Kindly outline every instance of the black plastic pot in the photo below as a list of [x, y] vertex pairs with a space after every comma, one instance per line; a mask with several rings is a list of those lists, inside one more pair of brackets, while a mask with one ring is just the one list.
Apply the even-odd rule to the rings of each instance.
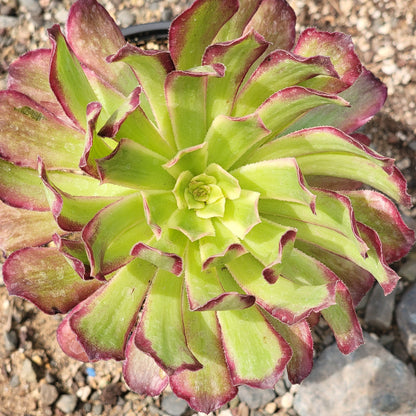
[[134, 25], [120, 30], [128, 42], [132, 43], [143, 42], [147, 42], [152, 40], [159, 41], [166, 40], [168, 36], [168, 32], [171, 22], [153, 22], [151, 23]]

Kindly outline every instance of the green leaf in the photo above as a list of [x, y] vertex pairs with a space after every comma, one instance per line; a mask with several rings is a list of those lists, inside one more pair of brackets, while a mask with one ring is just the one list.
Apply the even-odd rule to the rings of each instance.
[[288, 345], [266, 320], [257, 307], [253, 307], [242, 310], [222, 311], [216, 312], [221, 329], [221, 338], [226, 358], [234, 384], [244, 384], [258, 388], [272, 388], [281, 376], [291, 356], [291, 351]]
[[222, 191], [223, 195], [227, 198], [233, 200], [239, 198], [241, 194], [241, 189], [236, 179], [220, 166], [215, 163], [211, 163], [205, 171], [206, 174], [215, 178], [217, 182], [216, 182]]
[[143, 93], [139, 96], [142, 91], [141, 87], [137, 87], [130, 95], [112, 114], [100, 131], [100, 135], [114, 138], [118, 141], [123, 138], [127, 138], [167, 158], [172, 157], [173, 150], [169, 143], [162, 137], [160, 132], [150, 120], [140, 106], [140, 98], [143, 98]]
[[243, 166], [230, 172], [238, 181], [240, 186], [244, 189], [260, 193], [260, 199], [277, 199], [287, 201], [295, 202], [309, 206], [312, 211], [314, 211], [315, 200], [315, 196], [306, 186], [301, 172], [295, 158], [282, 158], [268, 161], [259, 162]]
[[224, 73], [223, 65], [218, 64], [211, 66], [198, 67], [187, 71], [174, 71], [169, 73], [166, 79], [165, 88], [166, 99], [173, 129], [176, 146], [179, 150], [195, 146], [202, 143], [207, 132], [206, 115], [206, 89], [205, 87], [207, 79], [212, 76], [222, 76]]
[[142, 197], [137, 194], [133, 194], [122, 199], [102, 209], [84, 228], [82, 234], [83, 241], [85, 242], [87, 251], [91, 266], [91, 275], [101, 278], [105, 275], [117, 269], [128, 262], [132, 259], [131, 252], [134, 245], [139, 242], [147, 242], [153, 235], [151, 230], [147, 223], [144, 215]]
[[70, 321], [71, 327], [78, 337], [90, 360], [105, 359], [113, 358], [120, 361], [125, 358], [125, 347], [129, 333], [136, 320], [150, 282], [155, 274], [156, 268], [143, 260], [136, 259], [128, 265], [122, 268], [114, 277], [92, 296], [85, 301], [71, 314]]
[[[195, 1], [191, 7], [187, 9], [172, 22], [169, 33], [169, 48], [176, 68], [182, 70], [187, 69], [201, 65], [202, 57], [205, 50], [212, 42], [218, 32], [221, 28], [233, 15], [238, 9], [239, 4], [237, 0], [213, 0], [209, 1]], [[217, 17], [212, 20], [212, 16]]]
[[231, 274], [245, 292], [256, 297], [256, 302], [273, 316], [285, 323], [290, 325], [305, 318], [313, 311], [319, 311], [334, 303], [336, 276], [328, 269], [314, 259], [295, 249], [286, 259], [281, 274], [273, 284], [268, 283], [263, 276], [264, 266], [248, 253], [233, 260], [226, 265]]
[[203, 367], [196, 371], [185, 370], [175, 374], [170, 377], [170, 382], [172, 389], [177, 396], [185, 399], [194, 410], [208, 414], [221, 406], [230, 400], [237, 394], [237, 390], [232, 381], [225, 359], [220, 339], [221, 335], [217, 321], [214, 312], [193, 312], [188, 310], [188, 305], [184, 305], [184, 325], [186, 332], [189, 347]]
[[241, 118], [233, 118], [222, 115], [217, 116], [212, 123], [207, 133], [205, 140], [208, 146], [208, 163], [216, 163], [226, 170], [232, 166], [247, 152], [270, 133], [263, 124], [260, 118], [255, 114], [249, 116]]
[[236, 237], [243, 239], [248, 232], [260, 221], [257, 208], [258, 206], [259, 194], [260, 193], [246, 190], [242, 190], [239, 198], [234, 200], [227, 199], [224, 215], [220, 220]]
[[[59, 25], [55, 25], [48, 31], [52, 42], [52, 52], [50, 72], [50, 80], [51, 86], [58, 100], [71, 120], [78, 126], [86, 130], [87, 125], [86, 118], [86, 113], [87, 105], [91, 102], [97, 101], [97, 98], [79, 62], [69, 47], [60, 29]], [[78, 88], [72, 88], [75, 84]]]
[[163, 165], [167, 172], [172, 175], [172, 177], [179, 179], [182, 175], [184, 171], [191, 172], [195, 176], [203, 173], [207, 163], [207, 147], [205, 142], [200, 144], [187, 148], [180, 150], [170, 161]]
[[349, 291], [343, 283], [339, 282], [337, 285], [336, 296], [336, 304], [329, 307], [321, 312], [323, 316], [334, 333], [339, 350], [345, 354], [349, 354], [364, 343], [363, 335], [361, 326], [356, 314], [354, 308]]
[[96, 160], [107, 156], [111, 153], [115, 146], [114, 142], [114, 147], [110, 147], [104, 139], [97, 134], [96, 127], [98, 118], [102, 108], [100, 103], [91, 103], [87, 105], [87, 122], [86, 145], [78, 167], [82, 169], [88, 174], [98, 179], [99, 175], [97, 169]]
[[301, 58], [283, 50], [276, 50], [269, 55], [259, 66], [241, 90], [238, 95], [235, 102], [232, 114], [234, 116], [243, 116], [253, 112], [269, 97], [276, 92], [285, 88], [293, 86], [305, 80], [318, 75], [332, 75], [334, 72], [329, 60], [329, 58], [323, 57]]
[[108, 156], [104, 158], [96, 160], [98, 171], [103, 182], [107, 182], [139, 190], [150, 189], [162, 190], [165, 189], [172, 189], [174, 185], [174, 180], [166, 171], [162, 166], [167, 160], [156, 153], [129, 139], [121, 139], [115, 150]]
[[374, 279], [373, 275], [350, 260], [346, 259], [340, 255], [332, 253], [317, 246], [298, 239], [295, 243], [296, 248], [311, 256], [316, 258], [332, 270], [343, 283], [347, 286], [354, 304], [356, 307], [364, 296], [374, 285]]
[[242, 295], [237, 292], [225, 292], [221, 284], [215, 267], [211, 267], [204, 270], [202, 265], [200, 252], [198, 243], [189, 243], [185, 255], [185, 266], [184, 264], [186, 290], [190, 308], [193, 311], [218, 310], [241, 309], [252, 306], [255, 301], [254, 297], [246, 295]]
[[226, 227], [217, 219], [213, 219], [212, 223], [215, 230], [215, 235], [213, 236], [204, 237], [199, 240], [201, 261], [204, 269], [213, 266], [221, 265], [226, 263], [231, 259], [245, 252], [245, 251], [241, 244], [239, 239]]
[[175, 275], [163, 270], [158, 270], [154, 278], [145, 303], [142, 316], [135, 335], [135, 343], [137, 347], [147, 354], [153, 357], [158, 364], [167, 374], [171, 375], [186, 369], [193, 371], [200, 369], [201, 365], [189, 349], [187, 340], [184, 332], [183, 319], [182, 293], [183, 279], [178, 279]]
[[195, 241], [199, 239], [207, 236], [211, 236], [215, 235], [215, 232], [212, 223], [210, 219], [205, 219], [199, 218], [196, 214], [194, 210], [186, 209], [177, 209], [172, 215], [168, 225], [169, 227], [180, 231], [192, 241]]
[[350, 103], [350, 108], [335, 106], [323, 106], [312, 110], [300, 118], [282, 133], [286, 134], [306, 128], [325, 125], [332, 126], [347, 133], [351, 133], [363, 125], [377, 113], [383, 105], [387, 95], [387, 91], [386, 86], [369, 71], [363, 68], [362, 73], [352, 86], [339, 94], [344, 99]]
[[168, 52], [163, 51], [143, 50], [130, 44], [126, 44], [114, 55], [110, 58], [110, 62], [125, 62], [131, 67], [136, 75], [145, 94], [144, 100], [148, 99], [150, 106], [150, 112], [145, 110], [146, 114], [151, 120], [154, 115], [157, 126], [160, 131], [163, 138], [172, 146], [174, 145], [172, 127], [166, 104], [164, 86], [167, 74], [175, 68]]
[[303, 320], [289, 326], [272, 317], [272, 316], [266, 313], [267, 320], [271, 323], [274, 328], [286, 341], [292, 349], [292, 356], [287, 366], [288, 378], [292, 384], [298, 384], [310, 374], [313, 366], [313, 340], [310, 327], [307, 321]]
[[305, 176], [324, 175], [361, 181], [385, 193], [396, 201], [405, 205], [409, 205], [409, 197], [406, 192], [405, 181], [401, 174], [397, 170], [392, 173], [388, 173], [378, 164], [376, 159], [370, 160], [353, 154], [337, 153], [317, 153], [309, 155], [300, 156], [296, 158], [299, 166], [302, 172]]
[[262, 219], [260, 223], [254, 226], [248, 234], [244, 238], [242, 242], [243, 246], [258, 260], [266, 267], [272, 267], [277, 264], [284, 263], [286, 256], [290, 256], [296, 236], [296, 229], [283, 226], [274, 222]]
[[298, 220], [308, 224], [313, 224], [321, 227], [330, 229], [349, 239], [352, 245], [355, 245], [355, 251], [358, 251], [364, 257], [368, 248], [360, 236], [353, 213], [352, 207], [348, 199], [341, 195], [333, 192], [328, 191], [314, 190], [316, 196], [315, 205], [315, 212], [313, 212], [307, 207], [301, 204], [274, 200], [260, 200], [259, 207], [259, 213], [264, 214], [277, 215], [292, 219]]
[[[272, 95], [256, 110], [256, 114], [261, 118], [266, 127], [271, 131], [264, 143], [275, 137], [294, 122], [301, 116], [314, 108], [330, 104], [336, 106], [346, 107], [350, 104], [339, 96], [323, 93], [298, 86], [286, 88], [277, 92]], [[285, 157], [291, 156], [286, 154]]]
[[[247, 72], [255, 60], [260, 57], [269, 44], [260, 36], [254, 32], [250, 32], [245, 35], [229, 42], [220, 44], [216, 43], [209, 46], [206, 50], [203, 57], [203, 65], [218, 63], [222, 64], [227, 68], [224, 77], [220, 78], [216, 78], [210, 77], [207, 82], [207, 95], [206, 99], [207, 117], [208, 126], [219, 114], [230, 115], [233, 103], [239, 87], [243, 80]], [[244, 6], [240, 6], [240, 10]]]
[[59, 189], [49, 178], [44, 168], [41, 168], [41, 176], [44, 186], [44, 190], [52, 213], [57, 223], [63, 230], [70, 231], [81, 231], [83, 228], [100, 210], [121, 198], [121, 196], [107, 197], [101, 197], [73, 196]]

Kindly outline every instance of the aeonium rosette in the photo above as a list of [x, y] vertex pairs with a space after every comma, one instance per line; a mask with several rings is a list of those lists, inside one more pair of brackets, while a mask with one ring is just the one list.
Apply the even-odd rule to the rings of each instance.
[[0, 93], [0, 145], [1, 245], [10, 254], [2, 270], [9, 293], [29, 299], [44, 312], [67, 314], [58, 328], [58, 341], [64, 352], [80, 361], [123, 360], [124, 379], [133, 391], [158, 396], [168, 384], [197, 411], [210, 412], [233, 398], [241, 384], [262, 388], [273, 387], [286, 367], [291, 381], [298, 384], [311, 371], [313, 346], [310, 325], [320, 315], [330, 324], [341, 352], [350, 353], [362, 343], [362, 333], [354, 308], [376, 279], [388, 294], [399, 278], [388, 265], [406, 255], [415, 239], [391, 200], [410, 206], [405, 180], [391, 160], [368, 148], [368, 138], [354, 132], [378, 111], [386, 98], [385, 86], [360, 64], [348, 35], [307, 29], [295, 43], [295, 16], [285, 0], [199, 0], [173, 21], [169, 34], [169, 51], [142, 50], [126, 42], [109, 14], [94, 0], [79, 0], [70, 9], [65, 36], [57, 25], [48, 30], [52, 47], [27, 53], [11, 64], [7, 90]]

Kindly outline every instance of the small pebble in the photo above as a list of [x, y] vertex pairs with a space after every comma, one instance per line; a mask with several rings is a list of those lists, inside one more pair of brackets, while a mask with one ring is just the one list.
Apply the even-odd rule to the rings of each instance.
[[20, 384], [20, 379], [18, 375], [16, 374], [14, 374], [11, 378], [9, 383], [11, 387], [18, 387]]
[[11, 331], [6, 331], [4, 334], [4, 346], [6, 350], [6, 351], [11, 352], [16, 350], [18, 346], [18, 337], [15, 331], [13, 330], [9, 330]]
[[168, 394], [163, 396], [161, 406], [163, 411], [167, 413], [172, 416], [179, 416], [183, 414], [186, 410], [188, 406], [186, 401], [180, 398], [173, 394]]
[[75, 408], [76, 408], [78, 399], [75, 395], [65, 394], [61, 396], [60, 397], [56, 404], [56, 407], [64, 413], [67, 414], [74, 412]]
[[103, 413], [104, 407], [100, 402], [99, 404], [95, 404], [92, 408], [92, 411], [93, 415], [99, 416], [100, 415]]
[[43, 383], [40, 387], [40, 399], [42, 403], [49, 406], [55, 402], [59, 395], [58, 391], [54, 385]]
[[287, 392], [281, 397], [281, 401], [280, 401], [282, 409], [288, 409], [292, 407], [293, 403], [293, 396], [291, 393]]
[[81, 387], [77, 390], [76, 395], [82, 402], [86, 402], [91, 393], [92, 390], [90, 386], [86, 385], [86, 386]]
[[22, 367], [20, 372], [20, 376], [21, 380], [30, 383], [35, 383], [37, 380], [36, 372], [35, 371], [34, 366], [30, 359], [26, 358], [23, 362]]

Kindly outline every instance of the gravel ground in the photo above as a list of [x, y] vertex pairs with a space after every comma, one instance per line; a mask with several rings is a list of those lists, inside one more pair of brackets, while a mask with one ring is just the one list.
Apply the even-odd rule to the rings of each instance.
[[[46, 316], [35, 309], [30, 303], [8, 297], [5, 288], [0, 283], [0, 361], [0, 416], [97, 415], [157, 415], [188, 416], [193, 414], [181, 400], [176, 400], [169, 391], [155, 399], [141, 397], [128, 391], [121, 379], [121, 365], [112, 361], [88, 365], [71, 360], [62, 353], [56, 343], [54, 333], [60, 318]], [[372, 138], [374, 147], [383, 154], [394, 157], [409, 182], [409, 190], [416, 203], [416, 119], [415, 114], [416, 92], [416, 62], [414, 58], [414, 48], [416, 25], [416, 0], [405, 0], [288, 0], [298, 15], [298, 31], [310, 25], [322, 29], [342, 31], [352, 35], [362, 62], [388, 85], [389, 96], [383, 111], [370, 122], [364, 131]], [[11, 61], [28, 50], [48, 45], [46, 29], [56, 22], [64, 23], [72, 0], [0, 0], [0, 89], [5, 88], [6, 71]], [[378, 295], [373, 293], [360, 307], [359, 314], [364, 328], [396, 357], [406, 364], [414, 375], [416, 357], [412, 358], [401, 337], [394, 312], [406, 291], [416, 279], [416, 252], [414, 248], [407, 258], [395, 266], [403, 277], [393, 297], [380, 303]], [[274, 390], [264, 392], [241, 389], [239, 397], [216, 413], [223, 416], [297, 415], [292, 404], [299, 388], [281, 380]], [[121, 27], [158, 20], [170, 20], [192, 2], [183, 0], [107, 0], [103, 3]], [[319, 324], [315, 331], [316, 355], [334, 342], [332, 336], [325, 324]], [[416, 208], [402, 211], [409, 225], [416, 229]]]

